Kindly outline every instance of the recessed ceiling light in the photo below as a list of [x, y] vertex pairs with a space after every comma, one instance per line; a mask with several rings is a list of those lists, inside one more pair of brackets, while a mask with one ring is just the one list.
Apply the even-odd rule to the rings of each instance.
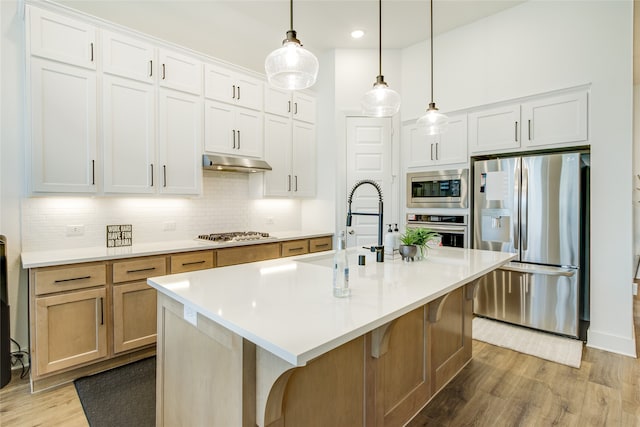
[[364, 31], [362, 30], [355, 30], [351, 32], [351, 37], [355, 39], [358, 39], [363, 37], [364, 35]]

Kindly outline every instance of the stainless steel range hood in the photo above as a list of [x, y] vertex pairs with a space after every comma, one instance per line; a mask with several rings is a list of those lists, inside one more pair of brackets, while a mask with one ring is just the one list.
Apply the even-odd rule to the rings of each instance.
[[248, 173], [263, 172], [272, 170], [271, 166], [266, 162], [262, 160], [249, 158], [243, 158], [227, 156], [204, 154], [203, 157], [203, 169], [217, 171], [227, 171]]

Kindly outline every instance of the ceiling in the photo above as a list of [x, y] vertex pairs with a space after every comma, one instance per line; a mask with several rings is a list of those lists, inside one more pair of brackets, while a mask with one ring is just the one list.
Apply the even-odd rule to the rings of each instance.
[[[264, 72], [264, 59], [269, 52], [279, 47], [289, 27], [289, 1], [285, 0], [137, 0], [57, 0], [57, 2], [102, 18], [257, 71]], [[294, 5], [294, 28], [305, 47], [317, 55], [334, 48], [378, 48], [378, 2], [374, 0], [333, 1], [329, 0], [295, 0]], [[429, 0], [384, 0], [382, 4], [382, 43], [384, 48], [403, 48], [427, 39], [429, 35]], [[521, 3], [526, 0], [434, 0], [434, 33], [438, 34], [467, 24]], [[366, 35], [358, 40], [351, 39], [350, 34], [353, 29], [363, 29]]]

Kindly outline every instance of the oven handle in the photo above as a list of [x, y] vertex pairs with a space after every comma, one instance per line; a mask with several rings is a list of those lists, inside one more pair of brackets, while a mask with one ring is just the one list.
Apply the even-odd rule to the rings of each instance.
[[466, 226], [451, 226], [431, 225], [428, 223], [409, 223], [406, 227], [425, 227], [437, 232], [449, 232], [453, 233], [466, 234]]

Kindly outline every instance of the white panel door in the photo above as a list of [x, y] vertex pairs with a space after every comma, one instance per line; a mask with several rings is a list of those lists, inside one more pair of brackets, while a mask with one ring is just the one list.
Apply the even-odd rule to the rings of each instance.
[[[347, 180], [346, 199], [356, 183], [362, 180], [373, 180], [382, 188], [383, 202], [386, 200], [382, 217], [391, 218], [392, 182], [392, 125], [391, 118], [379, 118], [347, 117], [347, 141], [346, 174]], [[352, 224], [347, 234], [347, 246], [370, 246], [378, 243], [378, 216], [353, 215]], [[378, 213], [379, 197], [375, 188], [371, 185], [366, 184], [359, 187], [353, 195], [352, 204], [352, 212]]]
[[36, 192], [96, 192], [96, 76], [94, 71], [36, 58], [31, 58], [31, 132], [32, 190]]
[[195, 58], [175, 52], [162, 49], [159, 50], [160, 80], [160, 86], [198, 95], [202, 94], [203, 64]]
[[153, 46], [140, 40], [104, 30], [102, 32], [102, 49], [103, 53], [102, 57], [103, 61], [102, 66], [104, 72], [130, 78], [141, 81], [150, 83], [154, 82], [156, 71], [154, 68], [154, 54], [155, 50]]
[[27, 6], [29, 28], [27, 32], [31, 55], [57, 60], [66, 63], [96, 70], [96, 28], [83, 22], [42, 10], [35, 7]]
[[291, 196], [293, 181], [292, 172], [292, 145], [291, 120], [284, 117], [266, 114], [264, 123], [265, 129], [264, 158], [273, 170], [264, 172], [264, 196]]
[[316, 158], [315, 125], [294, 120], [293, 125], [292, 156], [292, 168], [293, 182], [292, 187], [293, 195], [297, 197], [315, 197], [316, 193]]
[[155, 98], [155, 86], [109, 75], [103, 75], [103, 124], [104, 146], [104, 191], [118, 193], [155, 193], [154, 173], [158, 171], [155, 159], [155, 134], [154, 130]]
[[159, 118], [159, 157], [158, 184], [161, 193], [176, 194], [200, 194], [202, 175], [201, 161], [202, 157], [202, 106], [200, 98], [171, 90], [160, 89]]

